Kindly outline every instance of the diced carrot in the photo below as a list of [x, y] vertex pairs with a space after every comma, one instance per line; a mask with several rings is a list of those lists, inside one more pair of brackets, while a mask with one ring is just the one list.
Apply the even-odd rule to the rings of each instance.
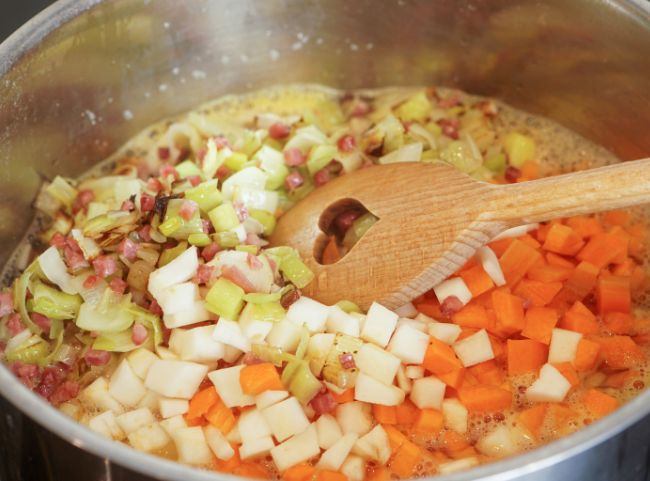
[[550, 343], [551, 335], [553, 329], [556, 325], [558, 321], [558, 315], [555, 309], [543, 307], [531, 307], [526, 311], [525, 318], [525, 326], [521, 333], [525, 337], [535, 340], [547, 345]]
[[497, 386], [501, 385], [504, 379], [504, 375], [501, 369], [499, 368], [494, 360], [488, 360], [470, 367], [467, 370], [478, 380], [479, 384], [483, 384], [491, 386]]
[[530, 269], [527, 274], [527, 277], [532, 280], [547, 283], [564, 281], [568, 279], [573, 271], [574, 267], [563, 266], [548, 264]]
[[452, 316], [452, 321], [456, 324], [462, 327], [467, 327], [480, 329], [488, 327], [489, 321], [486, 310], [484, 307], [478, 304], [469, 303]]
[[336, 239], [333, 235], [327, 243], [324, 248], [321, 257], [321, 263], [325, 265], [337, 263], [336, 262], [341, 259], [341, 254], [338, 247]]
[[[408, 478], [412, 477], [414, 469], [421, 459], [422, 457], [422, 453], [419, 447], [415, 444], [407, 440], [406, 440], [392, 457], [389, 463], [390, 470], [401, 478]], [[340, 481], [338, 480], [317, 480], [320, 481]]]
[[354, 401], [354, 388], [351, 388], [346, 390], [340, 394], [334, 393], [336, 392], [330, 391], [330, 392], [335, 400], [338, 404], [341, 404]]
[[598, 308], [601, 315], [611, 312], [616, 312], [629, 313], [631, 308], [630, 279], [625, 277], [609, 276], [599, 276], [596, 290], [596, 295], [598, 303]]
[[471, 257], [471, 258], [467, 260], [463, 266], [457, 271], [457, 274], [459, 274], [476, 266], [477, 262], [475, 257]]
[[269, 390], [283, 390], [285, 388], [281, 381], [279, 374], [275, 366], [271, 363], [260, 363], [247, 365], [240, 371], [240, 384], [244, 394], [257, 395]]
[[642, 288], [647, 282], [647, 276], [644, 269], [642, 267], [637, 265], [633, 269], [630, 279], [630, 285], [631, 289], [638, 290]]
[[225, 405], [221, 399], [218, 399], [212, 406], [205, 415], [205, 419], [213, 426], [221, 431], [224, 435], [229, 433], [236, 423], [236, 418], [232, 410]]
[[554, 363], [553, 365], [569, 382], [572, 387], [579, 386], [580, 380], [576, 371], [571, 363], [567, 362], [561, 363]]
[[451, 453], [458, 452], [463, 450], [469, 446], [469, 444], [464, 436], [452, 430], [448, 429], [443, 432], [443, 440], [446, 450]]
[[636, 265], [634, 261], [630, 258], [627, 258], [624, 262], [617, 265], [614, 265], [611, 271], [613, 275], [618, 276], [627, 277], [631, 276]]
[[477, 297], [483, 293], [488, 291], [494, 287], [494, 283], [490, 277], [485, 271], [481, 265], [477, 265], [466, 270], [460, 272], [460, 276], [468, 287], [473, 297]]
[[603, 326], [613, 334], [630, 334], [634, 325], [633, 317], [628, 313], [616, 312], [608, 312], [603, 317]]
[[495, 241], [489, 242], [488, 247], [493, 250], [497, 257], [501, 257], [506, 250], [508, 249], [515, 239], [510, 237], [511, 238], [506, 238]]
[[403, 425], [404, 424], [412, 424], [417, 421], [418, 413], [419, 409], [407, 398], [405, 401], [396, 407], [396, 412], [397, 424]]
[[527, 160], [522, 164], [520, 168], [521, 176], [527, 180], [534, 180], [539, 178], [539, 164], [533, 160]]
[[546, 261], [550, 265], [561, 267], [565, 267], [567, 268], [574, 269], [575, 265], [572, 261], [561, 256], [548, 251], [545, 256]]
[[209, 423], [208, 422], [204, 416], [192, 419], [186, 419], [185, 421], [188, 427], [203, 426], [207, 425]]
[[596, 318], [592, 312], [585, 306], [580, 301], [576, 301], [569, 310], [567, 310], [559, 324], [561, 328], [585, 334], [596, 334], [599, 330], [599, 326]]
[[588, 371], [594, 369], [598, 360], [598, 356], [600, 351], [600, 344], [596, 342], [583, 338], [578, 343], [576, 354], [574, 361], [574, 365], [577, 371]]
[[395, 427], [390, 425], [384, 425], [383, 427], [387, 434], [392, 453], [395, 453], [404, 443], [408, 441], [407, 437]]
[[518, 238], [518, 240], [536, 249], [540, 248], [542, 244], [529, 234], [524, 234]]
[[629, 212], [624, 210], [612, 210], [602, 214], [603, 220], [606, 224], [622, 226], [628, 224], [631, 218]]
[[575, 269], [567, 281], [563, 290], [564, 296], [570, 302], [584, 299], [592, 290], [595, 287], [600, 269], [594, 265], [588, 262], [581, 262]]
[[507, 390], [492, 386], [463, 387], [459, 391], [459, 397], [461, 402], [469, 411], [474, 412], [499, 411], [510, 407], [512, 403], [512, 393]]
[[366, 471], [366, 481], [391, 481], [391, 474], [389, 470], [384, 466], [369, 466]]
[[547, 283], [528, 279], [522, 279], [518, 284], [514, 290], [514, 294], [529, 301], [532, 306], [541, 307], [548, 305], [562, 288], [563, 284], [560, 282], [551, 282]]
[[218, 458], [214, 457], [213, 460], [213, 465], [215, 470], [226, 473], [231, 473], [241, 464], [241, 460], [239, 455], [239, 451], [237, 446], [232, 445], [234, 452], [233, 456], [227, 460], [222, 460]]
[[540, 224], [540, 225], [536, 231], [536, 237], [539, 242], [542, 243], [544, 242], [549, 231], [554, 223], [555, 222], [548, 222], [550, 223], [546, 223]]
[[307, 463], [302, 463], [291, 467], [282, 473], [282, 480], [287, 481], [311, 481], [316, 471], [314, 467]]
[[231, 474], [245, 478], [258, 479], [270, 479], [270, 475], [268, 471], [261, 465], [250, 462], [246, 462], [241, 464], [233, 469]]
[[492, 292], [492, 303], [496, 316], [498, 329], [509, 334], [513, 334], [522, 330], [525, 326], [525, 322], [523, 304], [523, 300], [519, 297], [513, 295], [502, 289], [498, 289]]
[[612, 369], [627, 369], [636, 365], [644, 360], [644, 354], [637, 344], [628, 336], [622, 336], [618, 335], [609, 337], [601, 337], [593, 339], [600, 344], [600, 358]]
[[317, 473], [316, 477], [316, 481], [348, 481], [347, 476], [337, 471], [329, 470], [322, 470]]
[[433, 337], [430, 337], [429, 342], [422, 365], [427, 370], [436, 375], [445, 374], [459, 369], [463, 367], [462, 363], [457, 357], [455, 353], [451, 347], [439, 340]]
[[547, 404], [542, 403], [521, 411], [518, 416], [518, 419], [524, 426], [535, 438], [539, 438], [541, 428], [545, 418], [548, 407]]
[[436, 298], [426, 298], [413, 302], [414, 305], [419, 312], [435, 319], [440, 319], [441, 315], [440, 304]]
[[470, 327], [463, 327], [456, 341], [457, 342], [474, 334], [480, 330], [481, 329]]
[[373, 404], [373, 416], [378, 423], [392, 425], [397, 424], [397, 412], [395, 406], [388, 406]]
[[597, 419], [605, 416], [615, 410], [619, 404], [618, 400], [596, 389], [589, 389], [582, 395], [582, 402], [590, 413]]
[[443, 415], [439, 410], [433, 409], [421, 409], [416, 420], [413, 427], [415, 431], [426, 433], [438, 433], [443, 428], [444, 424]]
[[599, 268], [602, 268], [606, 266], [619, 256], [626, 256], [628, 247], [629, 240], [625, 237], [621, 235], [608, 233], [595, 234], [578, 254], [577, 258], [581, 261], [589, 262]]
[[508, 375], [515, 375], [538, 370], [542, 365], [546, 363], [548, 356], [548, 346], [538, 341], [529, 339], [519, 340], [508, 339], [507, 343]]
[[196, 393], [191, 399], [189, 403], [189, 408], [184, 417], [186, 421], [192, 421], [205, 415], [214, 404], [220, 400], [217, 392], [213, 385]]
[[447, 373], [438, 375], [438, 378], [448, 386], [457, 389], [462, 385], [466, 372], [465, 368], [461, 368]]
[[544, 243], [543, 248], [548, 251], [563, 255], [572, 256], [576, 254], [585, 244], [580, 235], [577, 234], [571, 227], [560, 224], [554, 224], [548, 232]]
[[616, 372], [609, 375], [606, 379], [603, 384], [604, 387], [621, 388], [635, 376], [639, 374], [638, 371], [630, 370], [623, 370], [625, 371]]
[[568, 424], [576, 415], [576, 413], [566, 405], [558, 403], [552, 403], [548, 405], [547, 416], [551, 423], [554, 428], [559, 431], [565, 431]]
[[583, 238], [588, 238], [603, 232], [602, 226], [598, 220], [593, 217], [579, 216], [566, 219], [566, 224], [574, 230], [579, 235]]
[[493, 352], [494, 356], [494, 360], [498, 363], [505, 364], [507, 359], [507, 355], [505, 341], [498, 338], [491, 334], [489, 334], [489, 338]]
[[510, 245], [499, 259], [503, 273], [508, 284], [512, 286], [518, 282], [538, 260], [541, 256], [540, 252], [526, 243], [516, 239]]

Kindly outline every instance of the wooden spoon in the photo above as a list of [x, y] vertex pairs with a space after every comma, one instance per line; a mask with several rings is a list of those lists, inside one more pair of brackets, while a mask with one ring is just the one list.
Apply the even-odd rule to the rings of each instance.
[[[316, 277], [302, 292], [330, 305], [344, 299], [352, 300], [365, 309], [375, 300], [390, 308], [395, 309], [430, 289], [455, 272], [482, 246], [504, 230], [525, 224], [631, 206], [650, 201], [650, 158], [531, 181], [506, 185], [495, 185], [477, 181], [446, 164], [398, 163], [371, 167], [338, 178], [313, 192], [280, 219], [271, 239], [272, 245], [289, 245], [295, 247]], [[317, 260], [327, 239], [326, 235], [336, 215], [360, 203], [379, 219], [344, 257], [334, 264], [321, 265]]]

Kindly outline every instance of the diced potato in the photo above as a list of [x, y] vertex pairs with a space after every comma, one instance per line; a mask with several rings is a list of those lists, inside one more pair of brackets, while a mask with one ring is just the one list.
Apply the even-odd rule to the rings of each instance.
[[328, 449], [335, 444], [337, 440], [343, 436], [343, 433], [339, 424], [335, 418], [329, 414], [324, 414], [319, 417], [315, 423], [318, 439], [319, 446], [323, 449]]
[[429, 325], [428, 330], [429, 334], [439, 340], [446, 344], [450, 345], [454, 344], [461, 333], [462, 329], [461, 327], [455, 324], [451, 323], [434, 322]]
[[223, 360], [227, 363], [232, 364], [236, 362], [240, 358], [243, 353], [242, 351], [238, 349], [228, 345], [224, 345], [224, 356]]
[[303, 432], [310, 424], [299, 401], [294, 396], [264, 409], [262, 413], [270, 429], [277, 441], [281, 442], [296, 434]]
[[355, 400], [360, 401], [388, 406], [395, 406], [401, 404], [404, 400], [405, 394], [403, 390], [391, 384], [385, 384], [362, 372], [358, 374], [355, 386]]
[[428, 323], [413, 319], [402, 317], [400, 317], [397, 322], [396, 329], [399, 329], [400, 326], [405, 325], [409, 326], [421, 332], [427, 332]]
[[457, 460], [451, 461], [438, 465], [438, 470], [440, 474], [450, 474], [454, 472], [465, 470], [476, 466], [480, 463], [476, 456], [471, 456], [463, 458]]
[[274, 447], [270, 452], [274, 462], [280, 472], [284, 471], [289, 468], [295, 465], [306, 461], [320, 453], [315, 426], [310, 425], [301, 433], [296, 435], [279, 445]]
[[292, 304], [287, 311], [286, 317], [291, 322], [299, 326], [306, 325], [310, 332], [315, 333], [324, 331], [328, 315], [330, 308], [319, 302], [305, 296], [301, 296], [297, 301]]
[[231, 407], [242, 407], [255, 404], [255, 397], [243, 393], [239, 380], [241, 371], [246, 366], [240, 365], [213, 371], [208, 374], [209, 379], [214, 385], [220, 397], [226, 406]]
[[177, 328], [202, 322], [211, 319], [211, 314], [206, 308], [205, 302], [201, 300], [196, 300], [190, 308], [173, 314], [164, 314], [163, 319], [165, 326], [170, 329]]
[[289, 393], [286, 391], [265, 391], [255, 397], [255, 401], [256, 407], [260, 410], [273, 405], [289, 397]]
[[164, 398], [159, 398], [159, 411], [161, 416], [166, 419], [172, 417], [179, 415], [185, 414], [189, 409], [189, 404], [188, 400], [184, 399]]
[[326, 329], [328, 333], [343, 333], [355, 337], [359, 337], [360, 328], [358, 319], [348, 314], [336, 305], [329, 307], [326, 325]]
[[211, 425], [204, 426], [204, 434], [209, 447], [216, 457], [221, 460], [228, 460], [235, 454], [234, 450], [228, 441], [221, 432], [220, 430]]
[[355, 356], [355, 361], [356, 365], [360, 371], [372, 377], [385, 384], [391, 385], [392, 384], [400, 364], [400, 359], [394, 355], [377, 346], [374, 344], [364, 343]]
[[318, 333], [311, 336], [309, 342], [306, 356], [310, 361], [310, 367], [315, 376], [319, 376], [322, 370], [328, 354], [334, 344], [335, 338], [335, 334], [329, 333]]
[[109, 410], [117, 414], [124, 412], [124, 407], [108, 393], [108, 380], [103, 377], [99, 377], [92, 383], [83, 390], [80, 396], [81, 399], [95, 407], [99, 410]]
[[204, 435], [203, 430], [199, 425], [194, 427], [188, 427], [175, 430], [172, 436], [175, 443], [178, 455], [178, 461], [182, 463], [193, 465], [206, 465], [210, 463], [212, 459], [212, 455]]
[[371, 413], [371, 406], [364, 402], [354, 401], [338, 405], [335, 412], [336, 419], [344, 434], [352, 432], [361, 436], [369, 432], [372, 427], [373, 421]]
[[468, 411], [466, 407], [455, 398], [451, 398], [442, 400], [442, 410], [444, 421], [444, 426], [462, 434], [466, 433], [468, 428]]
[[89, 428], [99, 434], [109, 439], [120, 440], [124, 439], [125, 435], [124, 433], [117, 423], [115, 415], [112, 411], [106, 411], [92, 418], [88, 423]]
[[250, 318], [241, 318], [240, 315], [239, 323], [242, 333], [246, 337], [253, 343], [264, 343], [265, 338], [267, 337], [273, 327], [274, 322]]
[[581, 333], [558, 328], [553, 328], [549, 349], [548, 363], [574, 362], [578, 345], [583, 336]]
[[240, 444], [243, 442], [242, 441], [237, 423], [225, 436], [227, 441], [232, 444]]
[[244, 441], [242, 445], [239, 448], [240, 459], [244, 460], [251, 459], [264, 456], [270, 452], [270, 450], [274, 448], [275, 445], [271, 435], [257, 438], [252, 440]]
[[224, 354], [224, 345], [212, 337], [215, 330], [215, 326], [203, 326], [198, 328], [186, 329], [173, 329], [169, 341], [169, 347], [178, 355], [181, 360], [198, 362], [200, 363], [217, 361], [223, 358]]
[[242, 333], [240, 325], [235, 321], [222, 318], [217, 323], [212, 335], [214, 340], [226, 345], [231, 346], [245, 352], [251, 351], [251, 341]]
[[408, 325], [402, 325], [397, 327], [394, 334], [391, 339], [387, 350], [407, 364], [422, 364], [429, 342], [428, 335]]
[[405, 368], [401, 363], [396, 374], [397, 383], [398, 387], [406, 394], [410, 393], [412, 389], [412, 380], [406, 376]]
[[489, 337], [485, 329], [481, 329], [480, 331], [457, 342], [452, 346], [456, 354], [466, 368], [494, 358], [494, 355]]
[[348, 433], [343, 436], [332, 446], [322, 454], [320, 459], [316, 465], [316, 469], [331, 470], [338, 471], [347, 457], [358, 438], [357, 433]]
[[526, 391], [526, 398], [532, 402], [561, 402], [571, 388], [570, 382], [552, 365], [547, 362], [540, 370], [539, 377]]
[[150, 410], [155, 413], [159, 412], [159, 407], [160, 395], [154, 391], [148, 390], [143, 398], [139, 402], [136, 407], [139, 408], [146, 408]]
[[427, 408], [440, 409], [442, 404], [446, 387], [444, 383], [434, 376], [424, 377], [425, 378], [416, 379], [413, 383], [412, 389], [410, 395], [411, 400], [418, 408], [423, 409]]
[[497, 427], [477, 441], [476, 448], [483, 454], [493, 457], [502, 457], [512, 455], [518, 451], [517, 446], [513, 441], [510, 427], [501, 425]]
[[366, 464], [364, 459], [358, 456], [353, 455], [349, 455], [341, 467], [340, 472], [346, 476], [349, 481], [362, 481], [365, 479], [366, 471]]
[[166, 288], [186, 281], [190, 279], [195, 275], [198, 268], [198, 255], [196, 246], [192, 246], [170, 262], [164, 266], [152, 272], [149, 277], [148, 286], [148, 290], [154, 297], [158, 298], [161, 292]]
[[178, 415], [164, 420], [159, 423], [162, 428], [166, 431], [168, 435], [172, 436], [177, 430], [188, 427], [186, 422], [182, 415]]
[[111, 377], [109, 382], [108, 393], [119, 402], [125, 406], [130, 407], [136, 406], [140, 400], [144, 397], [147, 391], [143, 383], [139, 377], [135, 375], [126, 359], [124, 359], [119, 365]]
[[391, 456], [391, 449], [388, 435], [381, 425], [378, 424], [369, 432], [358, 440], [354, 446], [352, 452], [368, 460], [373, 460], [381, 464], [386, 464]]
[[156, 421], [151, 411], [146, 408], [142, 408], [124, 413], [116, 417], [116, 421], [124, 433], [128, 435], [133, 432]]
[[506, 284], [505, 278], [498, 259], [494, 251], [486, 245], [478, 249], [476, 256], [479, 259], [484, 270], [492, 280], [496, 286], [502, 286]]
[[421, 366], [407, 366], [405, 369], [406, 378], [407, 377], [410, 379], [419, 379], [423, 377], [424, 377], [424, 368]]
[[186, 282], [170, 286], [162, 290], [157, 297], [158, 302], [165, 315], [172, 315], [192, 309], [194, 302], [199, 298], [198, 285], [193, 282]]
[[295, 352], [300, 340], [301, 326], [285, 319], [280, 321], [276, 322], [265, 340], [270, 345], [279, 348], [286, 352]]
[[158, 345], [157, 350], [158, 355], [161, 360], [179, 360], [180, 358], [175, 352], [168, 348], [163, 346], [159, 346]]
[[186, 399], [190, 399], [198, 389], [208, 370], [207, 366], [200, 364], [185, 361], [165, 360], [159, 360], [154, 362], [150, 368], [145, 381], [145, 386], [163, 396], [168, 397]]
[[153, 423], [142, 427], [128, 435], [128, 442], [137, 450], [145, 452], [150, 452], [159, 450], [165, 447], [170, 442], [170, 438], [164, 429], [159, 425], [161, 424], [155, 422]]
[[260, 410], [256, 408], [252, 408], [243, 411], [239, 417], [238, 426], [240, 435], [244, 444], [257, 439], [269, 436], [272, 434], [271, 430]]
[[453, 277], [442, 282], [433, 288], [435, 294], [438, 300], [441, 304], [449, 297], [455, 297], [459, 299], [463, 305], [467, 304], [472, 298], [471, 292], [461, 277]]
[[71, 402], [66, 402], [59, 405], [59, 410], [65, 414], [69, 417], [78, 421], [80, 419], [82, 412], [81, 406], [75, 403]]
[[130, 352], [127, 356], [127, 359], [133, 372], [140, 378], [144, 380], [149, 369], [153, 362], [157, 360], [158, 356], [146, 348], [140, 348]]
[[376, 344], [381, 347], [386, 347], [395, 329], [399, 316], [395, 313], [377, 302], [373, 302], [366, 316], [360, 336], [363, 340]]

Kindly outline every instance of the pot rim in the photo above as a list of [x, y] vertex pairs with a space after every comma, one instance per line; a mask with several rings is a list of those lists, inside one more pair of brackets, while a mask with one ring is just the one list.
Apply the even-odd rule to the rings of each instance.
[[[21, 384], [4, 364], [0, 363], [0, 394], [30, 418], [76, 447], [103, 458], [106, 462], [110, 461], [138, 472], [163, 480], [214, 481], [215, 477], [233, 481], [241, 478], [231, 475], [193, 468], [179, 463], [137, 451], [124, 444], [108, 440], [67, 416]], [[650, 388], [620, 408], [614, 413], [570, 435], [530, 451], [457, 473], [426, 478], [438, 481], [504, 481], [532, 473], [572, 457], [612, 437], [650, 413]], [[0, 78], [4, 75], [47, 36], [64, 24], [105, 0], [59, 0], [29, 20], [0, 45]], [[641, 0], [601, 0], [605, 4], [622, 12], [626, 16], [650, 29], [650, 4]]]

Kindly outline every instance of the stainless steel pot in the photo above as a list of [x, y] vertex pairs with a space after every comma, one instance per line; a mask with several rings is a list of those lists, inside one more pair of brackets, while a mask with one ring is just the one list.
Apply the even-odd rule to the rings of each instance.
[[[315, 82], [350, 88], [403, 84], [442, 84], [500, 98], [523, 109], [551, 117], [611, 150], [625, 160], [650, 155], [650, 4], [632, 0], [465, 1], [447, 0], [231, 0], [61, 0], [25, 25], [0, 47], [0, 263], [6, 261], [32, 216], [30, 205], [42, 177], [60, 173], [78, 175], [154, 119], [183, 111], [211, 97], [282, 82]], [[528, 453], [437, 480], [499, 479], [624, 480], [645, 479], [650, 441], [649, 422], [650, 392], [646, 392], [607, 418], [561, 440]], [[71, 421], [20, 385], [4, 367], [0, 367], [0, 394], [42, 426], [36, 438], [56, 479], [155, 479], [197, 481], [223, 476], [193, 469], [136, 452], [123, 445], [107, 441]], [[2, 402], [6, 416], [0, 417], [3, 434], [20, 431], [8, 403]], [[26, 455], [6, 450], [21, 448], [3, 443], [4, 457]]]

